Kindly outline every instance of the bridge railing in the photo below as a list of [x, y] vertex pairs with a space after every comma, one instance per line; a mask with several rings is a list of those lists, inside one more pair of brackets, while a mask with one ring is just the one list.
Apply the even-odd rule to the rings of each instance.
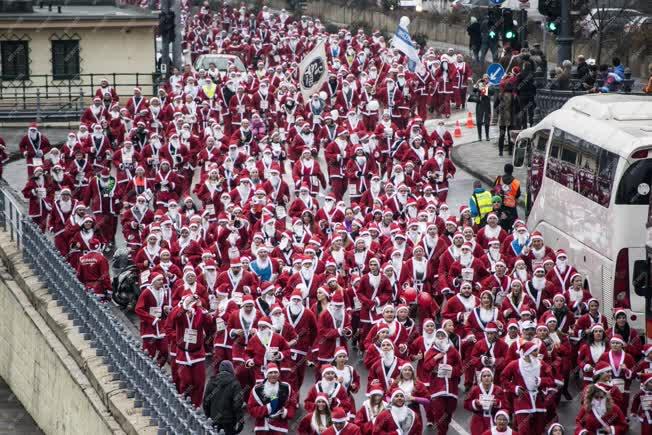
[[0, 223], [5, 231], [9, 231], [22, 253], [24, 259], [32, 268], [57, 304], [61, 306], [80, 333], [102, 359], [114, 381], [119, 382], [120, 388], [127, 390], [127, 397], [134, 399], [135, 408], [142, 408], [142, 414], [151, 419], [151, 424], [158, 427], [158, 433], [209, 434], [216, 433], [208, 419], [186, 399], [177, 392], [170, 375], [162, 371], [153, 360], [142, 351], [140, 343], [113, 314], [109, 306], [98, 301], [92, 292], [86, 292], [84, 286], [77, 278], [75, 271], [58, 251], [54, 245], [28, 217], [22, 213], [20, 205], [6, 187], [2, 186], [0, 190]]

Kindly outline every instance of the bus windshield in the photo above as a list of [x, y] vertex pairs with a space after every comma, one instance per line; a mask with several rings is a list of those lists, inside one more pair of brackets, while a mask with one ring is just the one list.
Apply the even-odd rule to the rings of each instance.
[[620, 181], [616, 196], [616, 204], [633, 205], [646, 205], [650, 203], [650, 192], [652, 184], [652, 159], [646, 159], [637, 161], [627, 168]]

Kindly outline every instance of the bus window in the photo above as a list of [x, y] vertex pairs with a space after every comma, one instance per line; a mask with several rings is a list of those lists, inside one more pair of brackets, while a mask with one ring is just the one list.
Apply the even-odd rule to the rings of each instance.
[[599, 154], [598, 171], [598, 203], [604, 207], [608, 207], [610, 203], [611, 195], [614, 185], [614, 179], [619, 159], [618, 155], [605, 150], [601, 149]]
[[560, 161], [558, 160], [559, 152], [563, 143], [564, 137], [564, 132], [558, 129], [554, 129], [548, 157], [548, 162], [546, 168], [546, 176], [551, 179], [555, 181], [565, 185], [561, 179], [561, 172]]
[[550, 134], [549, 130], [541, 130], [536, 132], [533, 138], [532, 155], [528, 184], [530, 191], [529, 200], [530, 198], [530, 205], [534, 203], [542, 185], [544, 171], [545, 157], [545, 153], [547, 144]]
[[652, 184], [652, 159], [646, 159], [637, 161], [627, 168], [620, 181], [616, 195], [616, 204], [645, 205], [650, 205], [650, 192]]

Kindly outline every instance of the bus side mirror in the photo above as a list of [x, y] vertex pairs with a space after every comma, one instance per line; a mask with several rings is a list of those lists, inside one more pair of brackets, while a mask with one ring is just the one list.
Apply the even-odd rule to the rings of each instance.
[[514, 151], [513, 160], [513, 166], [516, 168], [521, 168], [524, 166], [525, 162], [526, 152], [526, 148], [517, 146]]
[[650, 263], [646, 260], [638, 260], [634, 262], [633, 273], [633, 277], [632, 284], [634, 288], [635, 293], [639, 296], [644, 297], [652, 297], [652, 284], [650, 281]]

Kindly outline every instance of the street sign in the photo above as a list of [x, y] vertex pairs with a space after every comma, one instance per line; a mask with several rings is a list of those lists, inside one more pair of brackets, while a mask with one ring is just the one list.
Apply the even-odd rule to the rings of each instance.
[[490, 65], [487, 70], [487, 73], [489, 77], [489, 83], [494, 86], [499, 84], [505, 73], [505, 71], [501, 64], [494, 63]]
[[490, 3], [497, 6], [502, 4], [506, 0], [489, 0]]

